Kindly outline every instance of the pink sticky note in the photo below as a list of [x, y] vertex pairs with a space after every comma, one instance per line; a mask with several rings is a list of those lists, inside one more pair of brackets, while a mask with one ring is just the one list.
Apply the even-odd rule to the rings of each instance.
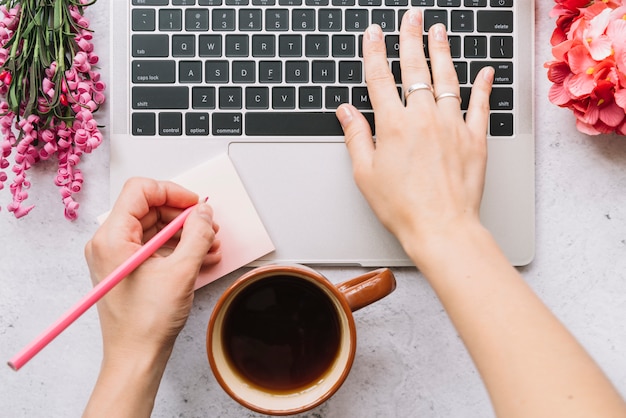
[[275, 248], [250, 199], [229, 157], [225, 153], [208, 161], [172, 179], [177, 183], [201, 196], [209, 196], [208, 202], [214, 210], [214, 218], [221, 228], [217, 235], [221, 243], [222, 260], [218, 264], [202, 269], [196, 283], [196, 289], [205, 285], [273, 251]]
[[[206, 285], [243, 266], [275, 250], [274, 246], [228, 155], [223, 154], [193, 168], [170, 180], [196, 193], [200, 196], [208, 196], [208, 202], [214, 210], [214, 220], [221, 226], [217, 236], [221, 243], [222, 259], [218, 264], [202, 268], [196, 283], [196, 289]], [[103, 222], [108, 213], [98, 216], [99, 222]]]

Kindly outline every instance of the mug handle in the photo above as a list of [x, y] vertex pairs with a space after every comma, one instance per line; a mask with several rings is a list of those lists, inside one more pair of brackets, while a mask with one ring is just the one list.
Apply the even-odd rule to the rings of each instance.
[[393, 292], [396, 287], [396, 282], [395, 277], [390, 269], [386, 268], [382, 268], [364, 274], [336, 285], [337, 289], [344, 295], [350, 307], [352, 312], [354, 312], [370, 304], [379, 300]]

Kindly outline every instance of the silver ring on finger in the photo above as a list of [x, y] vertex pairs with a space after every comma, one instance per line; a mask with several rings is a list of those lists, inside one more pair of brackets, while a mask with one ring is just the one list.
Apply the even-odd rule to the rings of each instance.
[[432, 85], [427, 83], [420, 82], [411, 85], [408, 87], [405, 93], [405, 100], [407, 100], [410, 95], [416, 91], [421, 90], [429, 90], [434, 97], [434, 91]]
[[440, 94], [435, 97], [435, 101], [438, 102], [442, 99], [447, 98], [454, 98], [458, 100], [460, 104], [461, 101], [462, 103], [462, 100], [460, 96], [454, 93], [446, 92]]

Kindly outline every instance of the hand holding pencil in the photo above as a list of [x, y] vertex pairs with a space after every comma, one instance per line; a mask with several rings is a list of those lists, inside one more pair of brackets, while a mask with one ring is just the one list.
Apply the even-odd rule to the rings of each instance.
[[213, 221], [211, 207], [203, 203], [196, 205], [199, 196], [173, 183], [142, 179], [133, 179], [126, 184], [106, 221], [84, 248], [94, 286], [94, 290], [8, 363], [17, 370], [87, 309], [108, 292], [107, 296], [99, 302], [98, 307], [104, 343], [105, 358], [134, 351], [159, 350], [169, 355], [175, 339], [185, 322], [191, 308], [195, 279], [202, 264], [215, 264], [220, 260], [219, 243], [214, 237], [218, 227]]

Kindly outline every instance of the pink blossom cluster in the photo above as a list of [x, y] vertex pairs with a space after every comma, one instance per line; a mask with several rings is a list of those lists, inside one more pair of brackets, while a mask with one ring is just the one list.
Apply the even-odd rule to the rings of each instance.
[[[94, 66], [98, 61], [92, 42], [92, 34], [88, 29], [89, 23], [76, 6], [69, 6], [70, 14], [79, 29], [78, 33], [73, 34], [76, 48], [70, 68], [63, 71], [58, 63], [54, 62], [46, 69], [36, 100], [36, 110], [26, 116], [24, 103], [18, 115], [11, 111], [6, 99], [7, 87], [15, 81], [9, 71], [0, 72], [0, 144], [0, 190], [4, 188], [9, 176], [5, 170], [11, 165], [8, 159], [14, 150], [13, 177], [9, 188], [13, 198], [7, 209], [19, 218], [29, 213], [35, 205], [24, 205], [30, 185], [26, 175], [28, 169], [38, 162], [56, 156], [59, 164], [54, 182], [59, 188], [66, 218], [72, 220], [76, 218], [79, 205], [73, 196], [82, 189], [83, 175], [78, 166], [83, 154], [92, 152], [102, 143], [103, 137], [93, 116], [105, 99], [105, 86]], [[20, 7], [19, 5], [8, 11], [5, 6], [0, 6], [0, 57], [0, 67], [4, 65], [10, 53], [4, 47], [13, 34], [20, 17]]]
[[621, 0], [556, 0], [556, 4], [550, 16], [557, 18], [551, 41], [554, 60], [546, 63], [549, 80], [553, 83], [549, 93], [550, 101], [559, 106], [571, 109], [576, 117], [577, 130], [590, 135], [596, 135], [604, 133], [617, 133], [626, 136], [626, 4]]

